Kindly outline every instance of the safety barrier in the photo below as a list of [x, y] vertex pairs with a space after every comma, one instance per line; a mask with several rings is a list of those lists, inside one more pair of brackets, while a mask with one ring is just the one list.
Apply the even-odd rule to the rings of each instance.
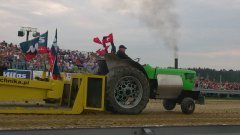
[[219, 94], [234, 95], [240, 95], [240, 90], [221, 90], [209, 89], [205, 89], [197, 88], [193, 90], [195, 91], [199, 91], [204, 94]]

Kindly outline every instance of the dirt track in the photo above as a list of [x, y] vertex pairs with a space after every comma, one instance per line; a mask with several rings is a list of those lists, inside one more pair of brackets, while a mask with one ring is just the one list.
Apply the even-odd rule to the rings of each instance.
[[172, 112], [164, 111], [160, 101], [151, 100], [146, 109], [141, 114], [137, 115], [126, 115], [112, 114], [108, 112], [86, 112], [81, 115], [12, 115], [0, 114], [0, 130], [7, 129], [25, 129], [48, 128], [66, 128], [89, 127], [99, 127], [122, 126], [146, 126], [169, 125], [218, 125], [229, 124], [240, 125], [240, 100], [207, 100], [205, 105], [197, 105], [195, 113], [191, 115], [185, 115], [181, 113], [179, 105]]

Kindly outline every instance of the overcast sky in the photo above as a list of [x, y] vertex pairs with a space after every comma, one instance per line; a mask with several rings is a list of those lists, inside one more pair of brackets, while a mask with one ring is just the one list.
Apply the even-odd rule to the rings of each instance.
[[[21, 26], [29, 26], [38, 28], [38, 31], [42, 33], [49, 30], [49, 40], [48, 45], [51, 46], [53, 39], [55, 28], [58, 28], [58, 43], [60, 48], [67, 49], [85, 51], [96, 51], [100, 46], [92, 42], [92, 39], [97, 36], [101, 37], [110, 33], [114, 33], [114, 38], [116, 46], [123, 44], [128, 47], [127, 54], [133, 58], [141, 58], [141, 64], [150, 64], [154, 66], [165, 67], [173, 66], [174, 62], [174, 58], [173, 51], [164, 45], [159, 36], [158, 41], [144, 24], [131, 12], [135, 11], [138, 0], [131, 0], [135, 3], [129, 3], [132, 7], [125, 9], [121, 9], [123, 5], [112, 5], [118, 0], [0, 0], [0, 41], [4, 40], [18, 44], [26, 39], [17, 36], [17, 32]], [[176, 14], [179, 27], [178, 28], [177, 45], [179, 49], [179, 66], [184, 68], [189, 67], [206, 67], [218, 69], [232, 69], [239, 70], [240, 64], [240, 0], [174, 0], [170, 10]]]

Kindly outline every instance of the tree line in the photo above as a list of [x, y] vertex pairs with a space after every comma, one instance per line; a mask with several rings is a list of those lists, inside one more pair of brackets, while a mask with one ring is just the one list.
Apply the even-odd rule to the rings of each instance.
[[225, 81], [232, 82], [240, 82], [240, 70], [224, 70], [226, 69], [218, 70], [206, 68], [190, 68], [188, 69], [196, 71], [198, 77], [203, 77], [203, 78], [218, 82], [227, 82]]

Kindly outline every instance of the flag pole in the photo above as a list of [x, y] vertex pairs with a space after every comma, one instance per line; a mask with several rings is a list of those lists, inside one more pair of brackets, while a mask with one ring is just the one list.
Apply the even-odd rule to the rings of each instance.
[[[26, 30], [27, 33], [26, 38], [26, 42], [30, 41], [29, 40], [29, 35], [30, 31], [28, 30]], [[25, 70], [27, 70], [27, 59], [25, 55]]]

